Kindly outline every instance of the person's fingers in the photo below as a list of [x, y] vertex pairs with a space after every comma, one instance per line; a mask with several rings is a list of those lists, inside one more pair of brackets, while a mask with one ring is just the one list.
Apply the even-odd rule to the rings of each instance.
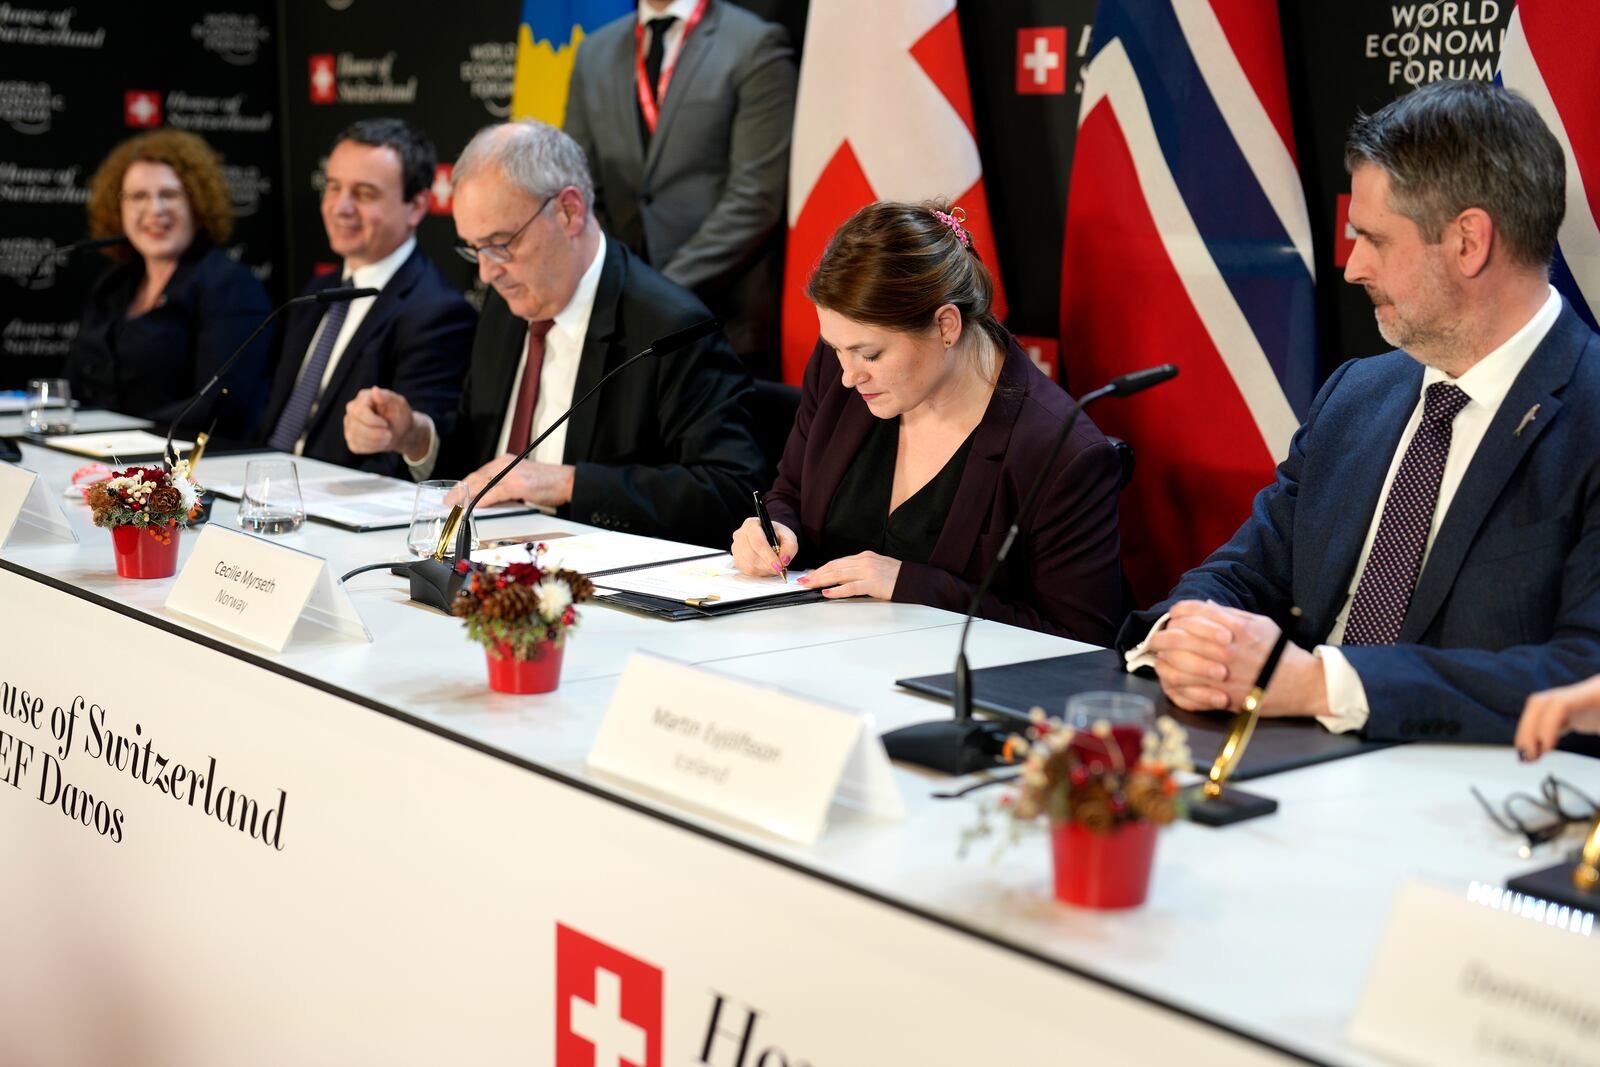
[[1168, 663], [1175, 669], [1199, 679], [1215, 682], [1222, 682], [1228, 679], [1230, 672], [1227, 664], [1183, 648], [1175, 648], [1158, 652], [1158, 657]]
[[1222, 619], [1215, 610], [1216, 605], [1195, 601], [1186, 601], [1174, 606], [1166, 630], [1178, 628], [1207, 638], [1222, 644], [1234, 643], [1236, 637], [1235, 628]]
[[861, 580], [850, 580], [833, 586], [822, 591], [825, 598], [834, 599], [842, 599], [860, 595], [870, 595], [867, 588], [868, 582]]

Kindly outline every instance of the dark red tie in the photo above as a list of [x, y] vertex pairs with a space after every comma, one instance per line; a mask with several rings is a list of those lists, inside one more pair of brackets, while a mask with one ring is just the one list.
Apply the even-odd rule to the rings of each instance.
[[543, 320], [529, 323], [525, 364], [506, 450], [515, 455], [527, 447], [531, 439], [532, 419], [538, 395], [545, 349], [545, 337], [553, 325], [553, 320]]

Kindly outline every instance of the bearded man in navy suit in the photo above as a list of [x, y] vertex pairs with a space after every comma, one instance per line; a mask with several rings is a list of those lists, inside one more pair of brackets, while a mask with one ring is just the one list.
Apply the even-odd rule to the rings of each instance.
[[404, 392], [421, 409], [447, 428], [454, 419], [468, 365], [478, 316], [417, 245], [415, 232], [426, 212], [436, 168], [435, 148], [418, 130], [398, 118], [377, 118], [359, 121], [338, 135], [327, 162], [321, 212], [332, 251], [342, 259], [341, 269], [312, 279], [306, 293], [342, 286], [380, 288], [380, 295], [334, 305], [306, 304], [289, 311], [280, 358], [260, 429], [264, 443], [281, 451], [404, 478], [405, 465], [395, 455], [357, 455], [344, 441], [343, 419], [346, 406], [363, 388], [380, 387]]
[[1600, 341], [1547, 282], [1565, 202], [1563, 150], [1531, 106], [1512, 92], [1476, 82], [1441, 82], [1418, 90], [1355, 122], [1346, 149], [1355, 245], [1344, 276], [1370, 296], [1381, 334], [1399, 350], [1343, 364], [1321, 389], [1272, 484], [1256, 497], [1252, 514], [1230, 541], [1182, 579], [1164, 603], [1130, 618], [1119, 639], [1131, 667], [1153, 666], [1169, 698], [1185, 709], [1238, 709], [1284, 624], [1291, 639], [1265, 697], [1262, 714], [1314, 716], [1332, 731], [1362, 731], [1368, 738], [1510, 742], [1525, 696], [1600, 672], [1600, 380]]

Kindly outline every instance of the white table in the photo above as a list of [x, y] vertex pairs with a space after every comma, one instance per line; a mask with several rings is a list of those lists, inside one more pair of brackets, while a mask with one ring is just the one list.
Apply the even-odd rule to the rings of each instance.
[[[1179, 823], [1162, 834], [1151, 898], [1143, 908], [1120, 914], [1073, 910], [1050, 900], [1048, 848], [1040, 834], [991, 863], [986, 845], [966, 860], [956, 858], [960, 831], [974, 821], [976, 800], [935, 800], [930, 793], [949, 782], [910, 768], [895, 768], [909, 815], [893, 826], [839, 810], [821, 840], [811, 848], [788, 844], [677, 808], [587, 773], [583, 760], [628, 654], [641, 648], [871, 713], [882, 730], [945, 714], [940, 704], [895, 688], [893, 679], [949, 669], [960, 617], [926, 607], [858, 601], [809, 605], [675, 625], [591, 605], [568, 648], [562, 686], [550, 696], [517, 699], [486, 691], [481, 651], [464, 639], [457, 622], [409, 602], [399, 580], [380, 571], [352, 579], [347, 589], [375, 637], [374, 644], [291, 645], [281, 655], [241, 649], [250, 661], [399, 712], [440, 733], [427, 743], [447, 749], [449, 737], [648, 813], [767, 862], [781, 878], [842, 890], [910, 916], [914, 929], [956, 931], [987, 951], [997, 947], [1041, 983], [1078, 975], [1139, 996], [1112, 998], [1155, 1035], [1172, 1022], [1192, 1062], [1210, 1062], [1207, 1042], [1243, 1035], [1261, 1043], [1248, 1056], [1288, 1053], [1319, 1063], [1374, 1064], [1343, 1037], [1397, 889], [1410, 878], [1462, 889], [1472, 880], [1496, 883], [1531, 866], [1484, 816], [1466, 788], [1475, 784], [1493, 799], [1535, 785], [1548, 770], [1594, 787], [1596, 763], [1560, 752], [1535, 768], [1519, 765], [1509, 749], [1414, 744], [1271, 777], [1252, 787], [1281, 801], [1277, 815], [1220, 831]], [[234, 644], [162, 608], [171, 581], [135, 582], [114, 578], [107, 535], [89, 525], [86, 508], [67, 505], [82, 544], [0, 550], [7, 563], [118, 604], [135, 616]], [[282, 542], [328, 558], [335, 571], [403, 554], [403, 531], [357, 536], [311, 523]], [[978, 667], [1082, 651], [1085, 645], [984, 621], [973, 627], [968, 658]], [[1031, 1003], [1024, 990], [972, 988], [973, 1019]], [[59, 487], [73, 460], [29, 447], [23, 461]], [[525, 515], [482, 524], [485, 535], [576, 527]], [[1095, 1025], [1063, 1007], [1059, 1033], [1077, 1040]], [[809, 937], [804, 915], [772, 918]], [[1229, 1047], [1214, 1062], [1246, 1062], [1238, 1047]], [[213, 521], [232, 522], [233, 507], [219, 501]], [[944, 962], [931, 957], [914, 964], [936, 972]], [[746, 953], [754, 967], [762, 952], [754, 941]], [[1190, 1016], [1216, 1024], [1194, 1031]]]

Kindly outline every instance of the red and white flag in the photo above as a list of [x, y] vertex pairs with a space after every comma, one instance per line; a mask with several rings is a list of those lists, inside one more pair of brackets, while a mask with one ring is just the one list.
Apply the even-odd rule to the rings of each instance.
[[966, 226], [997, 283], [996, 315], [1004, 316], [1005, 305], [974, 128], [973, 111], [954, 0], [895, 0], [891, 3], [860, 3], [853, 0], [812, 0], [809, 10], [791, 153], [782, 331], [784, 378], [798, 384], [817, 335], [816, 316], [803, 290], [833, 231], [859, 207], [879, 199], [910, 201], [947, 197], [967, 212]]

